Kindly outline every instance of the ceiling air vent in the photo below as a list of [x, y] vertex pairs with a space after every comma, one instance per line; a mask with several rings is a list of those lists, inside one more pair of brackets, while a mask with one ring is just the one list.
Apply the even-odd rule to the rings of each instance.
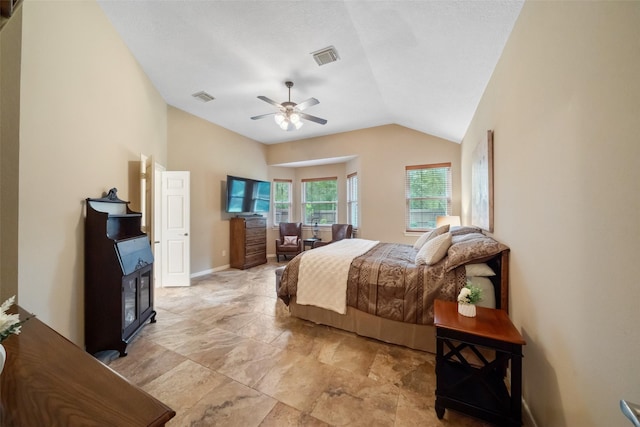
[[202, 91], [192, 94], [193, 97], [198, 99], [203, 102], [209, 102], [215, 99], [212, 95], [209, 94], [204, 91]]
[[328, 47], [311, 53], [319, 66], [321, 66], [336, 61], [340, 58], [337, 52], [333, 46]]

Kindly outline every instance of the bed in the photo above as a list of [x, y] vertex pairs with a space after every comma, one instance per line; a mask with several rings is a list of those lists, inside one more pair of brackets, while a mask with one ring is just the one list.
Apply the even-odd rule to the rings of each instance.
[[[414, 245], [375, 242], [362, 239], [348, 239], [302, 253], [291, 260], [281, 273], [276, 283], [277, 295], [289, 308], [292, 316], [341, 329], [379, 340], [435, 353], [435, 329], [433, 325], [433, 303], [435, 299], [455, 300], [461, 289], [469, 279], [483, 288], [485, 306], [508, 310], [508, 270], [509, 248], [473, 227], [458, 227], [430, 236], [426, 233], [420, 238], [427, 241]], [[420, 256], [428, 244], [431, 248], [437, 240], [445, 242], [438, 245], [440, 254], [430, 258], [426, 264]]]

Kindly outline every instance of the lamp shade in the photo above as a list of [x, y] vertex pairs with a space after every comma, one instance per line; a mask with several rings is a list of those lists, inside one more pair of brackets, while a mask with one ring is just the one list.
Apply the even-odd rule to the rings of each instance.
[[437, 216], [436, 219], [436, 227], [438, 227], [449, 224], [451, 226], [459, 226], [461, 225], [460, 216]]

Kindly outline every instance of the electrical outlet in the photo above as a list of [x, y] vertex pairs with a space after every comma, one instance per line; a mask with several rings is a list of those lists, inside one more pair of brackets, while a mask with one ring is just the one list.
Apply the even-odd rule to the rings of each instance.
[[226, 256], [226, 250], [222, 250], [222, 255], [223, 257]]

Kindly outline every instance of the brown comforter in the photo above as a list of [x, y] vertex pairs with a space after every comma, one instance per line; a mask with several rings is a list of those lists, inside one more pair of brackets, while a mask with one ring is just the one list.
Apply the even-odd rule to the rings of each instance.
[[[404, 322], [429, 325], [433, 324], [433, 303], [436, 298], [455, 301], [460, 290], [465, 285], [465, 271], [464, 266], [446, 272], [446, 259], [432, 266], [416, 265], [414, 262], [417, 251], [410, 245], [391, 243], [380, 243], [366, 253], [354, 259], [349, 270], [347, 288], [347, 305], [376, 316]], [[298, 269], [303, 253], [290, 261], [283, 273], [277, 295], [288, 305], [291, 296], [296, 296]]]

